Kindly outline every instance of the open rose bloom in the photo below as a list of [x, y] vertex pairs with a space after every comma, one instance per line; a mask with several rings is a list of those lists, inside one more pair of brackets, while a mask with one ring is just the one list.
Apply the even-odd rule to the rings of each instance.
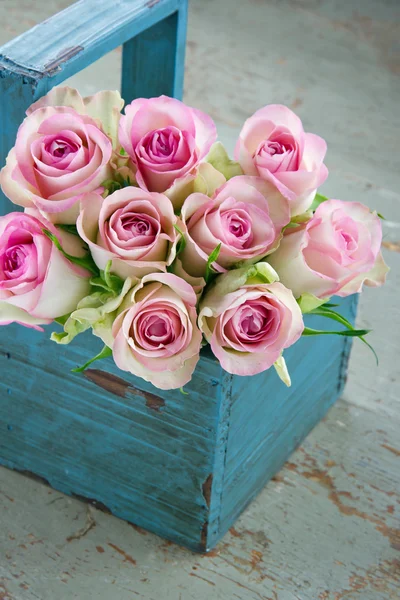
[[252, 175], [259, 175], [274, 184], [277, 188], [290, 202], [292, 215], [297, 215], [307, 210], [311, 204], [317, 189], [326, 179], [328, 175], [328, 170], [323, 162], [326, 152], [326, 144], [324, 140], [315, 134], [304, 132], [303, 126], [299, 118], [287, 107], [279, 105], [270, 105], [259, 110], [245, 122], [235, 148], [235, 157], [239, 162], [245, 174]]
[[[217, 139], [216, 126], [207, 114], [170, 97], [137, 99], [125, 106], [118, 92], [106, 91], [84, 99], [74, 88], [56, 88], [29, 108], [0, 174], [0, 185], [13, 204], [26, 210], [0, 217], [0, 326], [15, 322], [37, 329], [57, 319], [63, 330], [51, 332], [51, 340], [64, 345], [88, 329], [105, 344], [95, 359], [112, 356], [118, 367], [163, 389], [181, 388], [189, 382], [199, 360], [201, 346], [208, 344], [223, 369], [237, 376], [251, 376], [274, 367], [281, 380], [291, 385], [283, 353], [303, 335], [327, 333], [306, 328], [302, 313], [309, 312], [332, 318], [333, 306], [323, 307], [332, 295], [345, 296], [363, 291], [363, 285], [378, 286], [384, 283], [388, 269], [381, 254], [382, 228], [379, 216], [361, 203], [327, 199], [317, 192], [329, 173], [325, 164], [326, 142], [316, 134], [306, 132], [299, 117], [283, 105], [267, 105], [244, 122], [232, 160]], [[356, 330], [342, 319], [344, 329], [329, 332], [364, 337], [366, 330]]]

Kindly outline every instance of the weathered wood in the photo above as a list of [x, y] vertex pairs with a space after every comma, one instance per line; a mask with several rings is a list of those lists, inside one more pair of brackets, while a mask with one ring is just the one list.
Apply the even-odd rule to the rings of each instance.
[[[58, 490], [98, 501], [114, 514], [198, 551], [211, 549], [233, 523], [250, 500], [279, 468], [339, 395], [347, 363], [349, 339], [342, 338], [303, 339], [286, 354], [294, 385], [287, 391], [272, 369], [255, 377], [236, 377], [225, 373], [209, 351], [205, 351], [184, 396], [180, 391], [160, 391], [143, 381], [118, 370], [110, 359], [82, 376], [72, 375], [70, 370], [97, 352], [98, 339], [87, 334], [68, 347], [56, 346], [41, 333], [14, 325], [0, 331], [2, 380], [0, 384], [0, 463], [18, 470], [31, 472], [43, 478]], [[355, 297], [340, 301], [344, 315], [353, 321], [355, 316]]]
[[[385, 241], [393, 244], [393, 251], [384, 246], [385, 259], [392, 269], [385, 288], [365, 291], [360, 298], [359, 325], [374, 328], [369, 336], [380, 358], [377, 368], [368, 349], [356, 339], [351, 353], [349, 379], [341, 398], [239, 519], [215, 550], [205, 556], [198, 556], [101, 511], [93, 510], [96, 525], [84, 537], [67, 543], [66, 539], [89, 523], [86, 505], [15, 472], [0, 468], [0, 577], [0, 590], [15, 600], [110, 600], [158, 600], [239, 600], [398, 600], [400, 580], [397, 537], [399, 514], [399, 410], [400, 384], [398, 373], [400, 318], [398, 297], [400, 268], [400, 210], [398, 155], [398, 98], [400, 94], [396, 48], [399, 28], [398, 5], [394, 0], [348, 0], [280, 0], [230, 0], [190, 0], [185, 101], [213, 115], [223, 140], [231, 150], [244, 118], [267, 102], [282, 102], [292, 106], [309, 129], [327, 138], [330, 175], [322, 193], [365, 203], [383, 213]], [[67, 4], [66, 0], [13, 0], [0, 3], [1, 43]], [[118, 88], [120, 55], [114, 52], [85, 72], [75, 75], [72, 85], [89, 95], [101, 87]], [[116, 547], [137, 562], [136, 567]]]

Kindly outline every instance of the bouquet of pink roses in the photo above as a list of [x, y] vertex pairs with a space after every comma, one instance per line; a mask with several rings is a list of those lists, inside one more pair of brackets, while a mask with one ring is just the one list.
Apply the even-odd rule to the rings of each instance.
[[125, 107], [118, 92], [105, 91], [83, 99], [75, 89], [56, 88], [29, 108], [0, 176], [2, 190], [14, 204], [24, 207], [24, 213], [14, 212], [0, 218], [0, 325], [15, 322], [33, 328], [56, 321], [63, 329], [50, 335], [58, 344], [68, 344], [76, 335], [89, 329], [104, 342], [104, 349], [78, 371], [97, 359], [112, 355], [117, 366], [164, 389], [180, 388], [191, 379], [202, 345], [207, 343], [225, 371], [240, 375], [253, 375], [274, 366], [284, 383], [291, 385], [282, 352], [302, 336], [328, 333], [304, 327], [303, 313], [318, 314], [337, 321], [343, 327], [329, 333], [363, 338], [369, 331], [356, 329], [329, 305], [331, 295], [345, 296], [361, 291], [363, 284], [375, 286], [383, 284], [388, 270], [380, 251], [382, 235], [380, 216], [359, 203], [328, 199], [316, 192], [328, 175], [324, 160], [327, 146], [322, 138], [305, 132], [299, 118], [285, 106], [271, 105], [262, 108], [245, 122], [236, 144], [234, 161], [229, 158], [222, 144], [216, 141], [216, 129], [211, 117], [172, 98], [137, 99]]

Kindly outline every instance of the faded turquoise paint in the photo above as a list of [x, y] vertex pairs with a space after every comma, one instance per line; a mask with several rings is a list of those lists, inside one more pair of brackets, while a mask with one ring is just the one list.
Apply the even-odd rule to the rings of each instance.
[[[0, 48], [0, 165], [4, 164], [8, 151], [14, 144], [17, 129], [24, 117], [27, 107], [53, 87], [84, 68], [118, 46], [123, 45], [122, 95], [127, 103], [136, 97], [148, 97], [164, 94], [182, 98], [187, 15], [187, 0], [120, 0], [113, 2], [106, 0], [81, 0]], [[0, 214], [4, 214], [10, 210], [9, 202], [0, 191]]]
[[[32, 472], [44, 478], [54, 487], [66, 493], [93, 499], [105, 505], [116, 515], [198, 551], [212, 548], [252, 498], [279, 469], [294, 449], [326, 412], [342, 391], [351, 339], [338, 337], [304, 338], [285, 353], [294, 384], [287, 390], [272, 370], [254, 377], [235, 377], [224, 372], [209, 352], [204, 352], [192, 381], [184, 388], [189, 394], [184, 396], [178, 391], [160, 391], [143, 381], [120, 371], [108, 359], [84, 376], [72, 375], [69, 370], [98, 350], [98, 339], [86, 334], [69, 347], [55, 347], [44, 334], [17, 326], [11, 326], [0, 331], [1, 356], [0, 413], [0, 462], [8, 467]], [[338, 300], [342, 314], [354, 322], [357, 297]], [[308, 324], [315, 326], [323, 325], [317, 317], [308, 317]]]
[[[341, 393], [351, 341], [345, 338], [305, 338], [285, 353], [293, 381], [292, 389], [286, 389], [272, 370], [252, 378], [233, 377], [222, 371], [210, 352], [204, 352], [185, 396], [178, 391], [160, 391], [145, 382], [121, 372], [109, 360], [80, 377], [69, 372], [98, 350], [98, 339], [83, 335], [74, 346], [56, 348], [46, 335], [14, 325], [0, 329], [0, 463], [12, 468], [37, 474], [63, 492], [93, 499], [109, 508], [114, 514], [200, 552], [213, 547], [248, 503], [282, 464]], [[181, 98], [182, 92], [187, 9], [187, 0], [121, 0], [115, 4], [106, 0], [82, 0], [0, 49], [0, 159], [3, 163], [27, 107], [48, 90], [114, 48], [124, 43], [122, 92], [125, 100], [164, 93]], [[355, 321], [356, 297], [339, 301], [344, 315]], [[0, 197], [0, 214], [11, 210], [10, 202]], [[316, 317], [307, 320], [318, 326]]]

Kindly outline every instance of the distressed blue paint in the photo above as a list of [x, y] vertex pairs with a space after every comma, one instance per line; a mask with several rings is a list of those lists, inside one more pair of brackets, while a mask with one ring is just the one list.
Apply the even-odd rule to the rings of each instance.
[[[145, 382], [118, 370], [110, 359], [99, 365], [103, 375], [97, 371], [88, 373], [97, 383], [69, 371], [98, 350], [99, 340], [86, 334], [69, 347], [56, 347], [43, 334], [17, 326], [11, 326], [0, 331], [0, 364], [2, 376], [0, 386], [0, 462], [12, 468], [29, 471], [44, 477], [54, 487], [66, 493], [95, 499], [109, 508], [114, 514], [198, 551], [213, 547], [253, 497], [279, 468], [339, 395], [343, 384], [351, 339], [335, 337], [304, 338], [285, 353], [293, 380], [292, 388], [286, 389], [272, 370], [251, 378], [234, 377], [222, 371], [209, 351], [204, 352], [192, 381], [185, 389], [190, 395], [183, 395], [178, 391], [160, 391]], [[354, 322], [356, 297], [340, 301], [342, 313]], [[326, 325], [314, 317], [308, 319], [310, 326]]]
[[[81, 377], [69, 371], [98, 351], [98, 340], [88, 334], [69, 347], [55, 347], [46, 335], [14, 325], [0, 330], [0, 462], [8, 467], [38, 474], [59, 490], [101, 502], [115, 514], [198, 551], [212, 548], [247, 504], [277, 470], [341, 393], [351, 340], [344, 338], [305, 338], [285, 353], [294, 383], [288, 391], [272, 370], [251, 378], [234, 377], [222, 371], [209, 351], [204, 352], [185, 396], [178, 391], [160, 391], [141, 380], [118, 371], [110, 359]], [[115, 4], [106, 0], [82, 0], [0, 49], [0, 159], [3, 163], [27, 107], [49, 89], [119, 45], [124, 44], [122, 89], [125, 100], [164, 93], [181, 98], [187, 11], [187, 0], [121, 0]], [[344, 315], [354, 322], [356, 299], [339, 300]], [[11, 204], [0, 197], [0, 213], [10, 210]]]
[[[106, 0], [81, 0], [0, 48], [0, 165], [4, 164], [8, 151], [14, 144], [16, 133], [28, 106], [51, 89], [118, 46], [123, 45], [123, 72], [122, 90], [125, 101], [129, 102], [135, 97], [149, 97], [163, 93], [182, 98], [187, 11], [187, 0], [120, 0], [113, 2]], [[0, 191], [0, 214], [4, 214], [10, 210], [8, 201]]]

